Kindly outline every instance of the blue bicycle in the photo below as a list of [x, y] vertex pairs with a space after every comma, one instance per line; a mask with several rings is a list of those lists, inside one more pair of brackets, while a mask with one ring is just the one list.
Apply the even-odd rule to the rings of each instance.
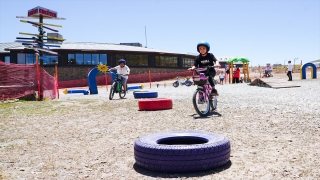
[[126, 92], [123, 87], [121, 80], [121, 77], [128, 76], [128, 74], [124, 75], [118, 75], [118, 74], [111, 71], [108, 71], [109, 74], [114, 74], [116, 78], [114, 80], [111, 86], [109, 97], [109, 100], [112, 100], [114, 96], [115, 93], [119, 93], [120, 100], [121, 99], [122, 99], [126, 96]]
[[190, 78], [186, 78], [185, 80], [179, 80], [179, 77], [177, 77], [177, 79], [173, 84], [174, 87], [178, 87], [180, 83], [182, 85], [191, 86], [192, 85], [192, 81], [191, 83]]
[[[193, 100], [192, 98], [194, 108], [199, 115], [202, 116], [206, 116], [208, 115], [210, 111], [210, 106], [212, 111], [216, 110], [217, 106], [217, 96], [212, 96], [211, 93], [212, 88], [208, 81], [208, 77], [204, 75], [206, 73], [199, 73], [209, 69], [207, 68], [196, 68], [198, 69], [194, 69], [197, 75], [193, 75], [193, 81], [196, 86], [197, 84], [197, 88], [194, 92], [193, 95]], [[218, 84], [216, 80], [214, 80], [214, 84]]]

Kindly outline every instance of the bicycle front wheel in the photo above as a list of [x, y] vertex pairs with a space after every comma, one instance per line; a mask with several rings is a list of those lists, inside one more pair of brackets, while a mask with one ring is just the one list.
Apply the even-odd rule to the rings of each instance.
[[202, 116], [207, 116], [209, 114], [210, 110], [210, 104], [207, 96], [206, 100], [204, 97], [205, 93], [202, 89], [198, 89], [194, 92], [193, 97], [193, 104], [194, 108], [199, 115]]
[[109, 100], [112, 100], [117, 86], [117, 83], [115, 82], [114, 81], [110, 89]]
[[126, 91], [124, 91], [124, 88], [122, 84], [121, 86], [119, 94], [119, 96], [122, 100], [126, 95]]
[[174, 87], [178, 87], [179, 86], [179, 82], [175, 81], [173, 84]]
[[188, 79], [185, 83], [186, 86], [191, 86], [192, 84], [193, 83], [189, 80]]

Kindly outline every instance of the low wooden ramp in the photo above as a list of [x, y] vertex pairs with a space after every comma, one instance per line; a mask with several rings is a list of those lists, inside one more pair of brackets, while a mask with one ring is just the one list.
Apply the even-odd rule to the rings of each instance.
[[249, 85], [256, 86], [264, 87], [275, 88], [286, 88], [297, 87], [301, 87], [297, 85], [296, 85], [291, 81], [286, 80], [288, 79], [284, 79], [272, 77], [268, 78], [258, 78], [251, 82]]

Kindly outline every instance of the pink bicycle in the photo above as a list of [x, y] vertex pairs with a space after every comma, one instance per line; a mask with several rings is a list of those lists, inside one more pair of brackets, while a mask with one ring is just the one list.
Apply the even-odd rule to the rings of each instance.
[[[199, 73], [204, 71], [210, 69], [208, 68], [198, 68], [193, 70], [198, 74], [193, 76], [193, 81], [196, 86], [197, 84], [197, 89], [194, 91], [193, 96], [193, 100], [192, 98], [194, 108], [199, 115], [202, 116], [206, 116], [208, 115], [210, 111], [210, 106], [212, 111], [216, 110], [217, 106], [217, 96], [211, 96], [211, 92], [212, 88], [208, 81], [208, 77], [204, 75], [206, 73]], [[217, 84], [217, 80], [213, 80], [215, 84]]]

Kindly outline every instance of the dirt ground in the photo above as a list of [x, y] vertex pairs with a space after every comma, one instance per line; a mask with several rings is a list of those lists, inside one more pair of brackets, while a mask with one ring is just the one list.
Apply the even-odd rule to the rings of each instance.
[[[160, 179], [164, 178], [183, 179], [320, 179], [320, 98], [319, 93], [320, 79], [299, 80], [299, 74], [294, 73], [293, 83], [301, 87], [276, 89], [253, 86], [244, 83], [216, 85], [220, 95], [218, 99], [218, 109], [207, 117], [201, 119], [196, 113], [192, 104], [192, 94], [196, 87], [181, 86], [174, 88], [170, 82], [152, 83], [152, 88], [148, 83], [144, 84], [146, 90], [158, 92], [159, 97], [171, 98], [173, 102], [173, 109], [160, 111], [138, 111], [138, 99], [134, 99], [132, 91], [121, 101], [116, 93], [114, 100], [109, 101], [106, 87], [99, 87], [99, 94], [95, 95], [71, 94], [63, 94], [61, 89], [59, 99], [42, 101], [8, 102], [0, 102], [0, 179]], [[135, 164], [133, 145], [136, 139], [142, 136], [158, 132], [175, 131], [178, 130], [191, 130], [212, 132], [224, 135], [231, 141], [231, 155], [230, 160], [225, 166], [205, 172], [187, 173], [162, 173], [149, 171], [141, 168]], [[288, 79], [283, 72], [272, 77]], [[254, 73], [252, 77], [259, 75]]]

